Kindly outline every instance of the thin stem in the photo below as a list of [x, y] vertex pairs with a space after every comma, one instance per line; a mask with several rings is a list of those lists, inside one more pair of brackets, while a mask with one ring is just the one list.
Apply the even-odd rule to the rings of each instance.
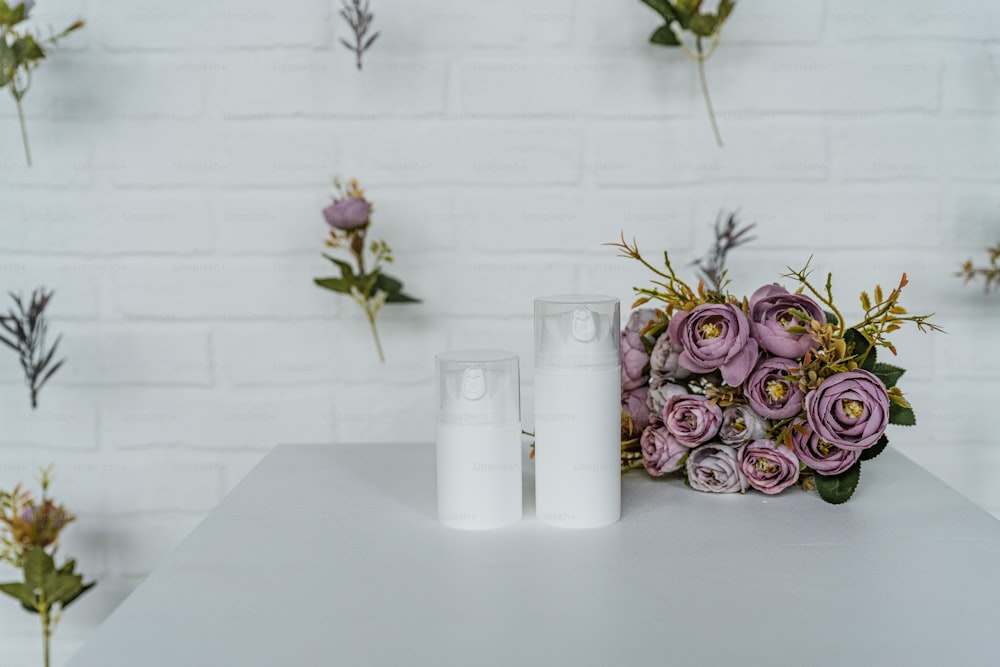
[[20, 95], [15, 94], [14, 96], [16, 103], [20, 125], [24, 149], [27, 165], [31, 167], [32, 163], [26, 124]]
[[702, 49], [701, 38], [696, 39], [696, 46], [698, 54], [697, 62], [701, 86], [707, 109], [710, 119], [713, 131], [719, 147], [724, 145], [719, 131], [710, 96], [705, 73], [705, 68], [704, 64], [707, 57], [703, 56]]
[[380, 340], [376, 325], [375, 313], [373, 312], [371, 308], [366, 306], [365, 311], [369, 321], [370, 326], [381, 363], [385, 363], [385, 359], [383, 349]]
[[44, 667], [50, 667], [50, 655], [51, 633], [48, 611], [47, 609], [40, 614], [42, 626], [43, 638], [43, 647]]

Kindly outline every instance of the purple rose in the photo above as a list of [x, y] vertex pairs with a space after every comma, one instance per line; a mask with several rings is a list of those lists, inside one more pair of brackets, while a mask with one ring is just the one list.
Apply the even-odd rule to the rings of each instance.
[[722, 493], [745, 492], [748, 487], [747, 480], [740, 468], [737, 450], [729, 446], [720, 444], [708, 444], [691, 451], [686, 463], [686, 472], [689, 485], [695, 490], [712, 493]]
[[365, 225], [368, 221], [372, 207], [364, 198], [352, 197], [336, 200], [322, 211], [328, 225], [341, 230], [351, 230]]
[[705, 396], [697, 395], [675, 395], [670, 397], [664, 405], [663, 414], [663, 421], [666, 428], [680, 443], [690, 447], [695, 447], [710, 440], [718, 433], [722, 419], [722, 410]]
[[673, 342], [670, 336], [665, 333], [660, 335], [657, 339], [650, 356], [651, 376], [661, 380], [684, 379], [690, 376], [690, 371], [681, 367], [679, 363], [679, 358], [683, 348]]
[[644, 465], [649, 474], [653, 476], [659, 476], [679, 469], [684, 456], [691, 450], [680, 443], [661, 425], [650, 425], [643, 431], [640, 441]]
[[659, 416], [663, 415], [663, 409], [666, 402], [671, 396], [678, 395], [686, 395], [689, 393], [687, 389], [677, 384], [671, 382], [659, 380], [652, 378], [650, 384], [647, 397], [647, 404], [651, 414]]
[[806, 295], [789, 293], [786, 289], [776, 284], [760, 287], [749, 299], [750, 312], [750, 325], [752, 334], [763, 349], [777, 356], [792, 359], [802, 358], [806, 351], [818, 345], [809, 333], [788, 333], [787, 328], [794, 326], [808, 327], [810, 323], [803, 321], [788, 313], [789, 309], [803, 311], [822, 324], [826, 323], [826, 315], [817, 303]]
[[725, 444], [738, 447], [742, 445], [765, 437], [768, 426], [764, 419], [747, 405], [739, 404], [727, 407], [723, 411], [723, 418], [719, 433], [719, 439]]
[[646, 308], [636, 310], [631, 313], [628, 321], [621, 333], [621, 381], [623, 390], [631, 390], [647, 384], [647, 375], [644, 370], [650, 358], [643, 341], [643, 337], [640, 332], [646, 327], [649, 322], [656, 319], [656, 313], [654, 309]]
[[766, 494], [776, 494], [797, 482], [799, 478], [800, 464], [794, 453], [785, 446], [778, 447], [772, 440], [761, 439], [747, 444], [739, 451], [740, 467], [752, 487]]
[[649, 424], [650, 418], [650, 414], [647, 402], [648, 387], [643, 386], [622, 393], [622, 410], [628, 414], [632, 420], [635, 430], [639, 431], [645, 429]]
[[805, 404], [809, 426], [822, 440], [845, 449], [865, 449], [876, 444], [886, 430], [889, 417], [889, 400], [887, 390], [882, 381], [870, 372], [860, 369], [855, 369], [828, 377], [805, 397]]
[[804, 395], [797, 382], [788, 378], [800, 366], [797, 362], [778, 357], [773, 357], [761, 361], [749, 376], [744, 386], [744, 393], [749, 404], [757, 413], [766, 418], [778, 420], [793, 417], [801, 412]]
[[759, 351], [758, 345], [750, 336], [749, 322], [741, 310], [732, 304], [703, 304], [688, 312], [679, 312], [671, 318], [668, 329], [672, 341], [683, 348], [678, 360], [681, 366], [696, 373], [708, 373], [715, 370], [721, 370], [723, 378], [730, 386], [737, 386], [743, 383], [756, 362]]
[[852, 466], [860, 456], [863, 450], [855, 449], [844, 449], [823, 441], [816, 433], [810, 431], [808, 435], [804, 435], [793, 429], [792, 435], [794, 452], [800, 460], [813, 469], [820, 475], [836, 475], [844, 472]]

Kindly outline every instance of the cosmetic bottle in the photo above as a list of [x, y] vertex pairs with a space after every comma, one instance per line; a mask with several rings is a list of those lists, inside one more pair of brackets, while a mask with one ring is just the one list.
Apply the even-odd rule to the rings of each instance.
[[437, 404], [436, 457], [438, 514], [441, 523], [454, 528], [476, 530], [497, 528], [517, 522], [522, 518], [522, 470], [518, 356], [507, 350], [461, 350], [436, 355]]
[[617, 298], [594, 295], [565, 295], [537, 298], [534, 304], [535, 469], [536, 515], [541, 522], [567, 528], [595, 528], [616, 522], [620, 517], [621, 495], [620, 448], [621, 416], [620, 307]]

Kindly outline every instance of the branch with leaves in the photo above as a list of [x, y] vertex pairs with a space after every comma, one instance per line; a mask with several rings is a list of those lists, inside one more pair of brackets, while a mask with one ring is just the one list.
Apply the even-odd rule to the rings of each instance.
[[733, 250], [754, 240], [754, 237], [747, 235], [756, 227], [756, 223], [740, 226], [737, 212], [731, 213], [727, 216], [721, 211], [715, 222], [714, 231], [715, 237], [713, 245], [705, 257], [695, 261], [693, 265], [697, 268], [702, 278], [710, 287], [713, 291], [723, 293], [728, 283], [726, 265], [729, 253]]
[[54, 293], [41, 287], [32, 291], [31, 300], [26, 305], [21, 296], [9, 293], [16, 307], [9, 310], [7, 316], [0, 315], [0, 326], [7, 335], [0, 333], [0, 342], [17, 352], [30, 394], [32, 409], [37, 408], [39, 392], [49, 379], [63, 364], [65, 359], [54, 361], [55, 355], [62, 335], [58, 335], [51, 347], [47, 347], [46, 340], [48, 325], [45, 310]]
[[[719, 44], [721, 29], [735, 7], [735, 0], [721, 0], [715, 13], [701, 13], [702, 0], [641, 0], [659, 14], [665, 23], [653, 32], [649, 41], [654, 44], [667, 47], [679, 47], [685, 55], [697, 64], [700, 84], [717, 144], [721, 147], [723, 143], [716, 120], [708, 88], [705, 72], [705, 63], [715, 52]], [[693, 50], [687, 43], [693, 41]], [[703, 42], [708, 42], [707, 50]]]
[[374, 14], [370, 10], [370, 0], [364, 0], [363, 4], [361, 0], [343, 0], [343, 6], [339, 13], [352, 29], [354, 38], [354, 45], [341, 38], [340, 42], [349, 50], [355, 52], [356, 66], [359, 72], [362, 68], [362, 55], [369, 49], [379, 36], [379, 31], [366, 38], [369, 29], [374, 18]]
[[374, 209], [354, 178], [346, 186], [334, 178], [334, 186], [337, 193], [332, 204], [322, 211], [330, 229], [330, 235], [326, 242], [327, 247], [344, 251], [354, 261], [355, 267], [348, 261], [324, 254], [326, 258], [340, 270], [340, 277], [315, 278], [314, 282], [320, 287], [351, 296], [363, 309], [370, 326], [380, 361], [384, 362], [385, 358], [376, 324], [376, 316], [386, 303], [419, 303], [419, 299], [406, 295], [401, 281], [383, 272], [383, 265], [395, 261], [391, 249], [384, 240], [366, 241], [371, 222], [370, 218]]
[[46, 50], [74, 31], [84, 27], [84, 23], [81, 19], [74, 22], [62, 31], [47, 38], [41, 38], [24, 26], [34, 6], [34, 0], [24, 0], [15, 4], [10, 4], [5, 0], [0, 0], [0, 88], [6, 87], [14, 99], [17, 109], [26, 161], [29, 167], [32, 162], [22, 101], [32, 84], [32, 73], [46, 56]]
[[10, 492], [0, 492], [0, 527], [3, 531], [0, 554], [0, 559], [22, 571], [24, 580], [0, 584], [0, 591], [20, 602], [25, 610], [39, 615], [42, 629], [44, 667], [50, 667], [50, 651], [52, 635], [65, 610], [82, 595], [95, 586], [95, 582], [84, 583], [84, 576], [75, 571], [76, 563], [72, 558], [57, 567], [54, 559], [61, 531], [76, 519], [67, 509], [49, 497], [48, 492], [52, 480], [51, 467], [41, 470], [39, 481], [42, 492], [41, 500], [36, 501], [31, 493], [17, 486]]
[[994, 289], [1000, 288], [1000, 242], [993, 247], [987, 249], [989, 257], [989, 266], [976, 266], [971, 258], [964, 263], [961, 270], [956, 275], [963, 278], [965, 284], [982, 279], [984, 283], [983, 287], [984, 293], [988, 293]]

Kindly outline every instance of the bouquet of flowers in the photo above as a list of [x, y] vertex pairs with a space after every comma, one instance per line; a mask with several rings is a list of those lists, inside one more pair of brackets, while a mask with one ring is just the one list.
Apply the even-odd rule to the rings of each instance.
[[623, 238], [616, 246], [621, 256], [637, 260], [655, 274], [650, 288], [636, 288], [635, 308], [657, 301], [663, 307], [634, 310], [622, 334], [622, 470], [643, 467], [654, 477], [676, 472], [695, 490], [716, 493], [745, 492], [751, 488], [774, 495], [797, 483], [833, 504], [847, 502], [859, 483], [861, 462], [874, 458], [888, 445], [887, 425], [915, 426], [914, 412], [897, 385], [904, 369], [878, 361], [878, 349], [897, 353], [888, 336], [908, 322], [924, 332], [941, 329], [926, 315], [911, 315], [898, 303], [907, 275], [887, 294], [880, 286], [859, 296], [865, 316], [849, 327], [833, 299], [831, 274], [821, 288], [813, 284], [809, 264], [782, 275], [797, 284], [794, 293], [777, 284], [763, 285], [748, 298], [729, 294], [727, 279], [708, 289], [702, 281], [695, 289], [678, 278], [665, 252], [663, 270], [644, 260], [634, 241], [629, 245]]

